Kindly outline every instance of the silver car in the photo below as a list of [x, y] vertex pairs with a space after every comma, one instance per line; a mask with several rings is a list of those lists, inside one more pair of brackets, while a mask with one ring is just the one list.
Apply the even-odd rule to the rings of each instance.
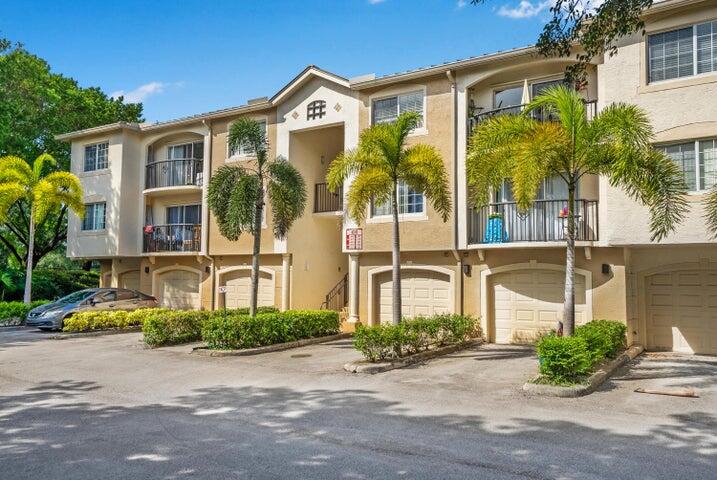
[[63, 320], [78, 312], [102, 310], [120, 310], [129, 311], [141, 308], [153, 308], [159, 306], [156, 298], [134, 290], [115, 288], [94, 288], [78, 291], [47, 304], [42, 305], [31, 310], [28, 314], [26, 320], [26, 325], [37, 327], [42, 330], [63, 329]]

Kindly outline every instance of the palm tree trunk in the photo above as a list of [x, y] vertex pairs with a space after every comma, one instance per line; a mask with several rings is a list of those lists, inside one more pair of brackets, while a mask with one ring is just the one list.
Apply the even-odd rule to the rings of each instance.
[[260, 179], [260, 197], [256, 205], [254, 219], [254, 234], [252, 260], [251, 289], [249, 312], [250, 316], [255, 317], [257, 310], [259, 279], [259, 270], [260, 250], [263, 208], [264, 208], [263, 191], [263, 181]]
[[563, 318], [563, 336], [572, 336], [574, 332], [575, 320], [575, 286], [574, 282], [575, 268], [575, 214], [574, 210], [575, 204], [575, 196], [576, 180], [572, 178], [568, 185], [568, 209], [566, 238], [567, 242], [565, 284]]
[[397, 182], [394, 181], [393, 185], [392, 198], [393, 230], [392, 257], [392, 295], [393, 299], [392, 308], [392, 322], [395, 326], [400, 323], [402, 314], [401, 287], [400, 258], [400, 242], [397, 193]]
[[31, 211], [29, 225], [29, 242], [26, 263], [26, 272], [24, 296], [24, 303], [29, 305], [32, 301], [31, 299], [33, 263], [35, 227], [34, 222], [34, 210], [31, 206]]

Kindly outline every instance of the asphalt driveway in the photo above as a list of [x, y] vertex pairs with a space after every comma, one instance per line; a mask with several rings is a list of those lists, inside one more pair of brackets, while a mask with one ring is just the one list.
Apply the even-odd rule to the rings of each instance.
[[[714, 383], [717, 371], [714, 360], [643, 357], [592, 395], [579, 399], [528, 397], [519, 388], [535, 371], [536, 365], [531, 348], [488, 345], [456, 353], [423, 365], [373, 376], [350, 375], [342, 370], [342, 364], [357, 357], [348, 340], [251, 357], [211, 358], [186, 355], [186, 347], [144, 350], [138, 333], [57, 341], [35, 332], [0, 330], [0, 461], [2, 478], [163, 478], [167, 479], [198, 478], [526, 478], [530, 479], [673, 478], [712, 479], [717, 468], [717, 394]], [[675, 383], [685, 381], [700, 389], [700, 398], [688, 399], [632, 393], [633, 388], [657, 382]]]

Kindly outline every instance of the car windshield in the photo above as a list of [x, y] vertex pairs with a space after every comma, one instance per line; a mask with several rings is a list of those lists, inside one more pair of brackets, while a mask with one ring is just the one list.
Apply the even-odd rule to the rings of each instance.
[[57, 300], [55, 303], [63, 304], [67, 304], [79, 302], [85, 299], [91, 295], [96, 292], [93, 290], [81, 290], [68, 295]]

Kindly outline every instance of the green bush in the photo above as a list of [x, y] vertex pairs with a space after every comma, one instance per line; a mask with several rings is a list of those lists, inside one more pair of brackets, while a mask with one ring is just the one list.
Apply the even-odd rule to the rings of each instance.
[[397, 325], [379, 325], [367, 327], [359, 325], [354, 336], [354, 348], [361, 352], [367, 360], [373, 362], [402, 357], [426, 350], [433, 346], [441, 346], [459, 343], [481, 335], [480, 324], [476, 318], [469, 316], [447, 314], [428, 317], [418, 317], [414, 319], [406, 320]]
[[[271, 306], [258, 306], [257, 309], [257, 314], [268, 313], [275, 313], [280, 312], [278, 308]], [[226, 312], [228, 315], [230, 314], [249, 315], [249, 307], [242, 307], [235, 309], [227, 309]], [[220, 309], [216, 311], [223, 314], [223, 310]]]
[[48, 300], [37, 300], [32, 302], [29, 306], [20, 301], [4, 302], [0, 302], [0, 325], [12, 323], [19, 323], [16, 319], [23, 321], [30, 310], [38, 306], [48, 303]]
[[576, 336], [566, 337], [561, 337], [551, 334], [541, 338], [537, 344], [537, 353], [540, 360], [540, 371], [551, 383], [564, 384], [577, 382], [591, 371], [594, 361], [593, 356], [588, 349], [588, 343], [584, 338]]
[[575, 329], [575, 335], [585, 339], [588, 345], [588, 349], [591, 353], [595, 362], [601, 361], [605, 358], [615, 358], [619, 352], [625, 348], [626, 344], [626, 334], [627, 328], [625, 324], [616, 321], [602, 320], [594, 320], [583, 325], [579, 326]]
[[152, 315], [166, 310], [160, 309], [147, 308], [135, 310], [130, 312], [122, 311], [93, 311], [79, 312], [64, 320], [63, 325], [63, 331], [70, 332], [80, 332], [96, 330], [121, 329], [138, 326], [142, 326], [145, 320]]
[[151, 346], [157, 346], [177, 344], [197, 341], [201, 340], [202, 325], [211, 317], [213, 312], [207, 311], [180, 310], [174, 311], [161, 309], [157, 309], [145, 318], [142, 329], [145, 343]]
[[338, 333], [340, 329], [340, 322], [338, 312], [323, 310], [319, 311], [309, 310], [296, 310], [277, 313], [262, 313], [254, 317], [236, 313], [224, 315], [222, 311], [217, 311], [204, 325], [201, 333], [203, 339], [211, 349], [243, 349], [288, 342], [308, 338], [320, 337]]

